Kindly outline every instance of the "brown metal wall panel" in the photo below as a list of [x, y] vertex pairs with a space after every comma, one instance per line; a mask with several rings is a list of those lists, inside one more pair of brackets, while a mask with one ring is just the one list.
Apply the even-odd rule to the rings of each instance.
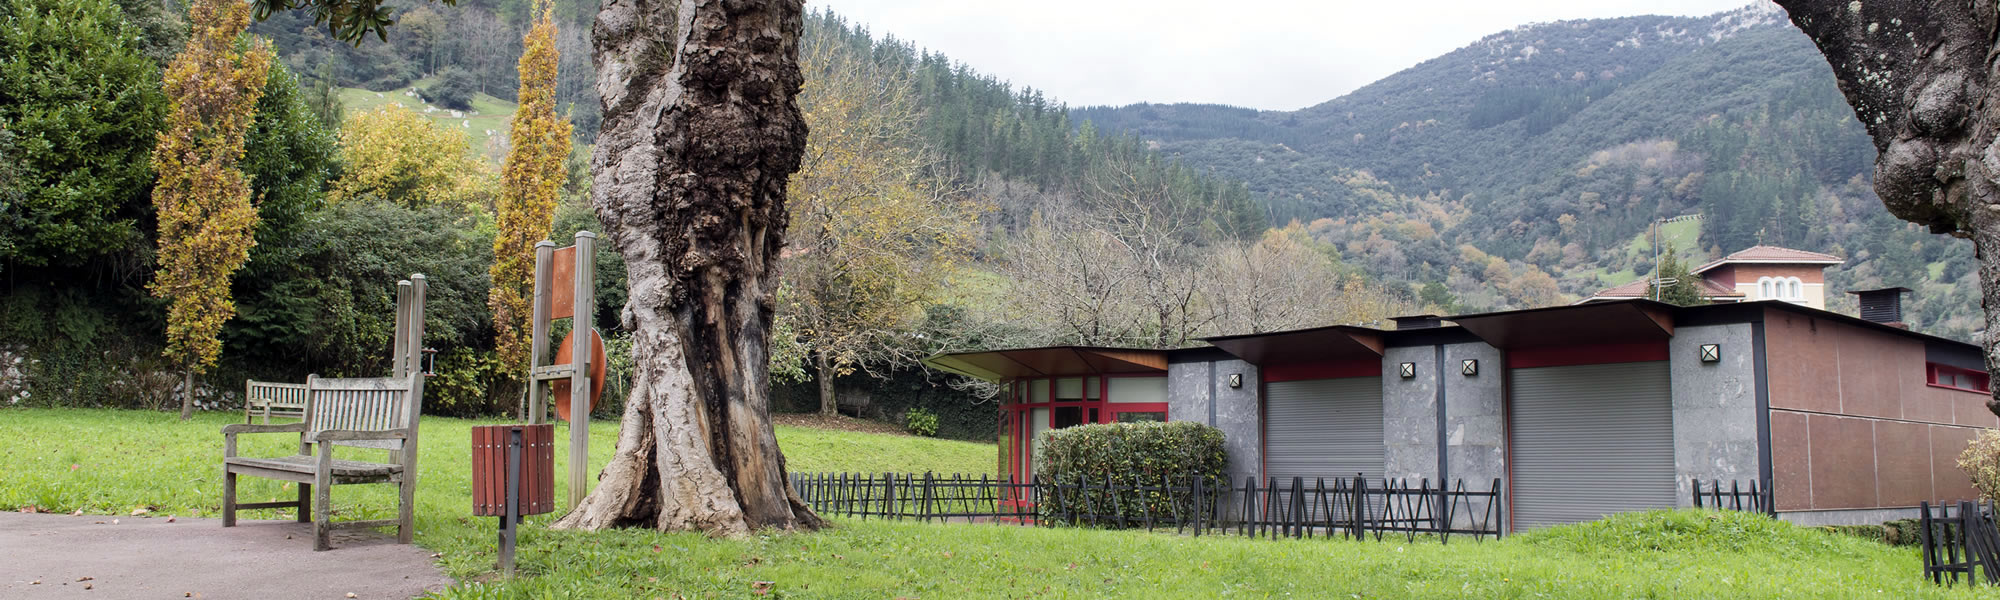
[[1767, 369], [1771, 407], [1833, 413], [1840, 412], [1840, 392], [1837, 374], [1837, 349], [1827, 325], [1794, 313], [1777, 310], [1766, 310]]
[[1959, 456], [1977, 435], [1977, 430], [1958, 427], [1930, 426], [1931, 460], [1934, 482], [1933, 501], [1975, 500], [1978, 495], [1969, 478], [1956, 464]]
[[[1956, 419], [1953, 401], [1960, 399], [1950, 395], [1954, 391], [1926, 386], [1926, 374], [1920, 371], [1907, 377], [1910, 381], [1903, 386], [1910, 391], [1904, 395], [1903, 418], [1907, 420], [1935, 423], [1954, 423]], [[1965, 392], [1955, 393], [1971, 395]]]
[[1953, 423], [1960, 425], [1991, 428], [2000, 426], [2000, 420], [1984, 404], [1991, 396], [1979, 393], [1927, 387], [1927, 389], [1952, 399], [1947, 401], [1952, 407], [1954, 415]]
[[1875, 458], [1873, 448], [1873, 419], [1811, 415], [1808, 422], [1810, 439], [1816, 442], [1811, 445], [1811, 477], [1813, 509], [1869, 508], [1877, 506]]
[[1773, 498], [1776, 510], [1804, 510], [1812, 508], [1810, 469], [1810, 449], [1808, 429], [1808, 416], [1802, 413], [1773, 411], [1770, 419], [1771, 441], [1771, 457], [1773, 465]]
[[1831, 330], [1838, 345], [1838, 372], [1842, 414], [1901, 419], [1901, 395], [1906, 392], [1914, 393], [1916, 389], [1905, 387], [1901, 375], [1906, 372], [1924, 373], [1924, 351], [1921, 343], [1889, 335], [1828, 323], [1820, 323], [1822, 330]]
[[1876, 460], [1877, 492], [1880, 506], [1889, 507], [1917, 506], [1919, 502], [1936, 499], [1933, 493], [1933, 474], [1929, 424], [1882, 421], [1874, 424]]

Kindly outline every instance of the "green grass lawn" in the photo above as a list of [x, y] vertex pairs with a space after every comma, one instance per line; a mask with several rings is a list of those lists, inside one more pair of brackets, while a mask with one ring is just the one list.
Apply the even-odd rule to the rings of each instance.
[[345, 111], [350, 116], [388, 104], [399, 104], [420, 114], [440, 125], [467, 132], [472, 151], [496, 163], [505, 156], [499, 145], [508, 139], [511, 117], [516, 108], [516, 104], [483, 93], [474, 95], [471, 111], [462, 111], [463, 116], [454, 117], [448, 109], [438, 106], [434, 112], [425, 113], [427, 104], [413, 93], [415, 89], [429, 85], [430, 80], [423, 80], [404, 88], [379, 92], [358, 88], [342, 88], [339, 94]]
[[[1013, 526], [837, 520], [834, 530], [811, 534], [768, 534], [735, 541], [650, 531], [552, 532], [541, 528], [552, 516], [535, 517], [523, 533], [519, 578], [499, 581], [492, 572], [494, 519], [469, 517], [468, 420], [428, 418], [423, 429], [417, 542], [439, 554], [440, 567], [463, 583], [442, 595], [449, 598], [1096, 598], [1289, 597], [1318, 598], [2000, 598], [1995, 592], [1937, 588], [1922, 581], [1916, 551], [1734, 513], [1658, 512], [1480, 542], [1279, 540]], [[0, 510], [33, 505], [48, 510], [125, 514], [140, 506], [162, 514], [214, 516], [219, 504], [220, 425], [238, 420], [235, 414], [205, 414], [187, 424], [168, 414], [124, 411], [4, 409], [0, 419]], [[992, 445], [780, 427], [780, 443], [793, 470], [982, 472], [994, 462]], [[334, 489], [341, 518], [379, 518], [392, 509], [388, 486], [345, 486]], [[593, 426], [593, 459], [602, 464], [615, 434], [615, 423]], [[290, 497], [277, 483], [245, 479], [246, 498]], [[246, 446], [256, 452], [283, 453], [295, 437], [269, 435]]]

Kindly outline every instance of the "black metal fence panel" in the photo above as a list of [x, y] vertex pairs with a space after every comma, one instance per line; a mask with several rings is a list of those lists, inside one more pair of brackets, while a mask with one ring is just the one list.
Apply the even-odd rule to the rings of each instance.
[[1769, 515], [1775, 515], [1774, 504], [1771, 497], [1770, 484], [1751, 480], [1746, 487], [1741, 480], [1728, 481], [1726, 487], [1722, 480], [1710, 480], [1704, 489], [1704, 482], [1698, 479], [1692, 479], [1690, 489], [1694, 506], [1700, 508], [1732, 510], [1763, 513]]
[[1083, 480], [1055, 482], [1038, 478], [997, 479], [984, 475], [813, 473], [792, 475], [794, 489], [819, 513], [852, 517], [1000, 523], [1027, 526], [1067, 525], [1173, 531], [1197, 535], [1225, 533], [1255, 537], [1350, 537], [1355, 539], [1430, 536], [1447, 543], [1452, 536], [1501, 537], [1503, 530], [1502, 484], [1497, 478], [1482, 488], [1468, 486], [1462, 479], [1447, 486], [1440, 482], [1358, 478], [1278, 479], [1202, 480], [1135, 485]]
[[1962, 501], [1955, 505], [1945, 504], [1933, 508], [1929, 502], [1920, 503], [1920, 537], [1925, 576], [1937, 584], [1958, 583], [1961, 574], [1968, 585], [1975, 586], [1983, 579], [1988, 585], [2000, 585], [2000, 529], [1994, 525], [1994, 504]]

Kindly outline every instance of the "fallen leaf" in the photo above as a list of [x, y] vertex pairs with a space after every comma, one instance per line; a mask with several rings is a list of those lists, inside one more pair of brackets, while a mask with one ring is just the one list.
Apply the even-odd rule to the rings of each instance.
[[27, 505], [20, 508], [18, 512], [31, 514], [41, 512], [38, 506], [32, 505]]
[[168, 523], [172, 523], [176, 522], [176, 517], [170, 515], [167, 520], [166, 522]]
[[30, 582], [30, 585], [38, 585], [42, 583], [41, 580], [34, 580]]
[[136, 508], [131, 511], [130, 516], [139, 516], [147, 514], [151, 511], [144, 507], [139, 507], [141, 508]]
[[93, 580], [95, 578], [87, 576], [77, 578], [76, 582], [84, 582]]
[[72, 463], [69, 468], [72, 472], [80, 469], [80, 464]]
[[83, 513], [82, 509], [78, 509], [71, 513], [71, 516], [81, 516]]
[[93, 588], [93, 584], [87, 583], [83, 586], [83, 589], [88, 590], [92, 590]]
[[118, 519], [114, 519], [110, 523], [115, 525], [120, 524], [120, 520]]
[[752, 588], [753, 592], [759, 595], [767, 595], [771, 590], [775, 582], [767, 581], [757, 581], [752, 583]]
[[346, 593], [345, 597], [348, 598], [356, 598], [358, 597], [356, 593], [351, 592], [347, 593]]

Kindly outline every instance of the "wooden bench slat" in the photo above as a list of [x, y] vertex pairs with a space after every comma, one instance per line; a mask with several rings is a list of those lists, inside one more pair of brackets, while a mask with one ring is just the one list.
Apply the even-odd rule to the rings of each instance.
[[[233, 466], [247, 466], [280, 471], [310, 474], [316, 471], [316, 460], [313, 456], [295, 455], [275, 458], [235, 457], [226, 459], [225, 464]], [[337, 476], [345, 477], [360, 476], [381, 476], [402, 472], [403, 465], [336, 459], [332, 463], [332, 472]]]

